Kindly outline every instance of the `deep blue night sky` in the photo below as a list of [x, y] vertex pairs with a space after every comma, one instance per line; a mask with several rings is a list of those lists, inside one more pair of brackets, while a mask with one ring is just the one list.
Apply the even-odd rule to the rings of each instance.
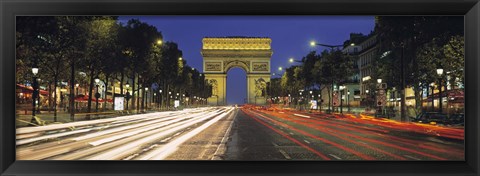
[[[272, 40], [272, 45], [273, 55], [271, 61], [271, 68], [272, 72], [278, 72], [278, 67], [287, 67], [291, 65], [288, 61], [288, 58], [300, 59], [310, 51], [315, 50], [319, 51], [325, 49], [320, 47], [313, 48], [308, 43], [313, 40], [319, 43], [335, 45], [343, 44], [344, 41], [349, 39], [349, 34], [353, 32], [367, 34], [373, 30], [374, 26], [374, 16], [121, 16], [119, 21], [125, 23], [131, 18], [135, 18], [157, 27], [158, 30], [161, 31], [165, 41], [172, 41], [178, 43], [179, 47], [183, 52], [183, 57], [189, 65], [203, 72], [202, 63], [202, 58], [200, 52], [202, 45], [202, 38], [207, 37], [243, 36], [256, 37], [270, 37]], [[246, 95], [246, 87], [245, 72], [240, 69], [232, 69], [228, 72], [227, 83], [227, 102], [230, 104], [242, 104]]]

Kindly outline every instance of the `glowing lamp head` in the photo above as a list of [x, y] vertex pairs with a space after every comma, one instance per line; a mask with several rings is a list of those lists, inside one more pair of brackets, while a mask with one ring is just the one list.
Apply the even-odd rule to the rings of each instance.
[[438, 75], [441, 76], [442, 75], [444, 70], [441, 68], [440, 68], [436, 70]]
[[311, 41], [310, 44], [310, 46], [315, 46], [316, 44], [316, 42], [315, 41]]
[[32, 73], [35, 75], [37, 75], [39, 70], [39, 68], [35, 67], [32, 68]]

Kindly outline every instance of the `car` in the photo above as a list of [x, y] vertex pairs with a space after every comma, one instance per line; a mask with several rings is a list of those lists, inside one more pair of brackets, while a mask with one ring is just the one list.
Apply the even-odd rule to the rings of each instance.
[[450, 124], [453, 125], [460, 125], [464, 126], [464, 114], [462, 113], [458, 113], [460, 114], [454, 114], [450, 115], [449, 119], [448, 119]]
[[435, 124], [440, 124], [445, 125], [450, 123], [447, 115], [442, 113], [436, 112], [422, 112], [422, 113], [418, 115], [414, 118], [411, 120], [414, 122], [430, 124], [437, 125]]

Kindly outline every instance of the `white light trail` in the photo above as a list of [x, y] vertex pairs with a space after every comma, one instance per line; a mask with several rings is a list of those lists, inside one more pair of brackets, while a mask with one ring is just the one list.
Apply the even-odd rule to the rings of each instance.
[[233, 108], [228, 108], [230, 109], [226, 112], [207, 122], [199, 127], [176, 139], [172, 141], [157, 149], [153, 150], [143, 157], [139, 158], [141, 160], [162, 160], [177, 150], [178, 146], [180, 145], [189, 139], [193, 137], [207, 128], [221, 119], [227, 117], [225, 116], [230, 115], [230, 112], [233, 111]]

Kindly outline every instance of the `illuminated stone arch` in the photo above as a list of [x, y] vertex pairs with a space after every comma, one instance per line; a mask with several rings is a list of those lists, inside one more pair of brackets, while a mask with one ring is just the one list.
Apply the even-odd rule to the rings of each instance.
[[[203, 45], [201, 53], [203, 58], [203, 68], [206, 79], [216, 83], [215, 90], [211, 91], [216, 93], [208, 99], [209, 104], [214, 105], [226, 105], [226, 91], [227, 73], [230, 69], [235, 67], [243, 69], [247, 75], [247, 103], [254, 104], [266, 104], [266, 94], [258, 94], [258, 92], [265, 87], [259, 85], [270, 81], [270, 61], [273, 53], [271, 49], [271, 38], [245, 37], [231, 37], [211, 38], [209, 37], [202, 40]], [[258, 80], [261, 80], [265, 82], [259, 82]]]

